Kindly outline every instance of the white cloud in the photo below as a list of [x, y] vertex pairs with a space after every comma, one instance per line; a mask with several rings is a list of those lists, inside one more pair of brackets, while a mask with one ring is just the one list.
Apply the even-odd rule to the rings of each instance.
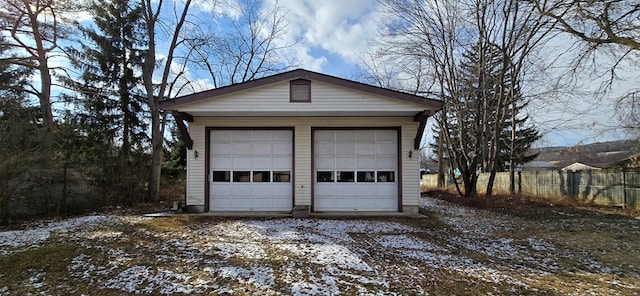
[[[180, 64], [173, 60], [170, 66], [170, 72], [168, 79], [169, 83], [177, 79], [174, 89], [166, 91], [171, 91], [170, 97], [175, 97], [212, 89], [215, 87], [209, 79], [197, 77], [191, 69]], [[161, 83], [163, 72], [166, 61], [166, 55], [162, 54], [156, 54], [156, 61], [159, 61], [160, 66], [156, 68], [153, 74], [153, 79], [154, 83]], [[180, 73], [180, 78], [176, 76]], [[179, 88], [186, 86], [182, 89]], [[177, 93], [179, 89], [179, 93]]]
[[241, 9], [238, 0], [195, 0], [192, 5], [201, 10], [206, 12], [210, 12], [216, 15], [226, 16], [233, 19], [237, 19], [241, 14]]
[[[284, 44], [294, 44], [293, 53], [301, 67], [316, 70], [327, 64], [327, 57], [314, 55], [320, 49], [339, 56], [348, 62], [356, 64], [360, 62], [360, 56], [369, 50], [368, 40], [378, 33], [381, 14], [377, 8], [378, 4], [374, 1], [364, 0], [345, 1], [341, 0], [314, 1], [310, 0], [279, 0], [278, 4], [285, 12], [288, 25], [285, 35], [280, 41]], [[276, 4], [276, 0], [265, 0], [264, 9], [270, 9]]]

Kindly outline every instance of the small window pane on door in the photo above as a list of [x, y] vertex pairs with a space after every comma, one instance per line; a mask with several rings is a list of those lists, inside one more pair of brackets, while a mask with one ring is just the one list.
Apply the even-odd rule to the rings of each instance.
[[395, 182], [395, 175], [394, 171], [378, 171], [377, 174], [377, 182]]
[[375, 182], [375, 172], [373, 171], [367, 171], [363, 172], [357, 172], [357, 182]]
[[234, 171], [233, 174], [233, 182], [250, 182], [250, 177], [251, 175], [249, 171]]
[[284, 183], [290, 182], [290, 171], [274, 171], [273, 174], [273, 182], [286, 182]]
[[318, 171], [317, 174], [317, 182], [334, 182], [334, 172], [332, 171]]
[[253, 182], [270, 182], [271, 180], [270, 171], [254, 171], [253, 174]]
[[355, 180], [353, 171], [341, 171], [337, 173], [338, 178], [337, 179], [338, 182], [354, 182]]
[[230, 171], [213, 171], [212, 181], [215, 182], [230, 182]]

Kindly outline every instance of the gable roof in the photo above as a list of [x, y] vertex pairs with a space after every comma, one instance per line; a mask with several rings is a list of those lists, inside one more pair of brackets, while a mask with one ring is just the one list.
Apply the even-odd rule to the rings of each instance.
[[249, 81], [187, 95], [158, 102], [161, 109], [174, 108], [183, 105], [202, 101], [229, 94], [284, 81], [299, 79], [304, 79], [321, 82], [355, 90], [422, 105], [429, 109], [438, 110], [442, 108], [443, 103], [440, 101], [389, 89], [366, 84], [337, 77], [301, 69], [289, 71]]
[[580, 162], [576, 162], [574, 163], [563, 168], [562, 167], [562, 171], [574, 171], [572, 172], [587, 170], [601, 170], [602, 168], [591, 166]]

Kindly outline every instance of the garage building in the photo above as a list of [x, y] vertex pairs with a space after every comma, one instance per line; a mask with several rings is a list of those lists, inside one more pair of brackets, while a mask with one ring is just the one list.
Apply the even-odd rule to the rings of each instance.
[[193, 212], [268, 212], [304, 214], [334, 212], [396, 212], [417, 213], [419, 198], [419, 150], [427, 119], [443, 106], [440, 101], [364, 84], [306, 70], [299, 69], [246, 82], [180, 97], [159, 103], [161, 108], [172, 112], [178, 121], [187, 123], [188, 128], [182, 128], [181, 132], [187, 146], [187, 169], [186, 206]]

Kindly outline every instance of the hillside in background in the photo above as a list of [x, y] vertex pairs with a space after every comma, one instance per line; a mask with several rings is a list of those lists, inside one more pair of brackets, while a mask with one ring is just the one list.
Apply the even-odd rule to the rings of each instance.
[[[577, 162], [600, 168], [608, 168], [628, 158], [633, 155], [638, 155], [640, 152], [640, 141], [636, 140], [626, 140], [622, 141], [616, 141], [597, 143], [567, 147], [547, 147], [531, 149], [535, 152], [539, 152], [539, 155], [530, 165], [537, 163], [538, 166], [544, 165], [540, 162], [545, 162], [558, 168], [562, 168]], [[426, 169], [430, 173], [437, 172], [438, 165], [434, 159], [422, 159], [421, 164], [421, 168]], [[637, 167], [639, 161], [636, 157], [633, 167]], [[431, 157], [435, 158], [435, 154]]]
[[551, 147], [537, 148], [532, 150], [540, 153], [536, 161], [545, 161], [559, 167], [564, 167], [575, 162], [579, 162], [597, 167], [606, 168], [631, 156], [640, 152], [640, 141], [636, 140], [626, 140], [622, 141], [616, 141], [581, 145], [570, 147]]

